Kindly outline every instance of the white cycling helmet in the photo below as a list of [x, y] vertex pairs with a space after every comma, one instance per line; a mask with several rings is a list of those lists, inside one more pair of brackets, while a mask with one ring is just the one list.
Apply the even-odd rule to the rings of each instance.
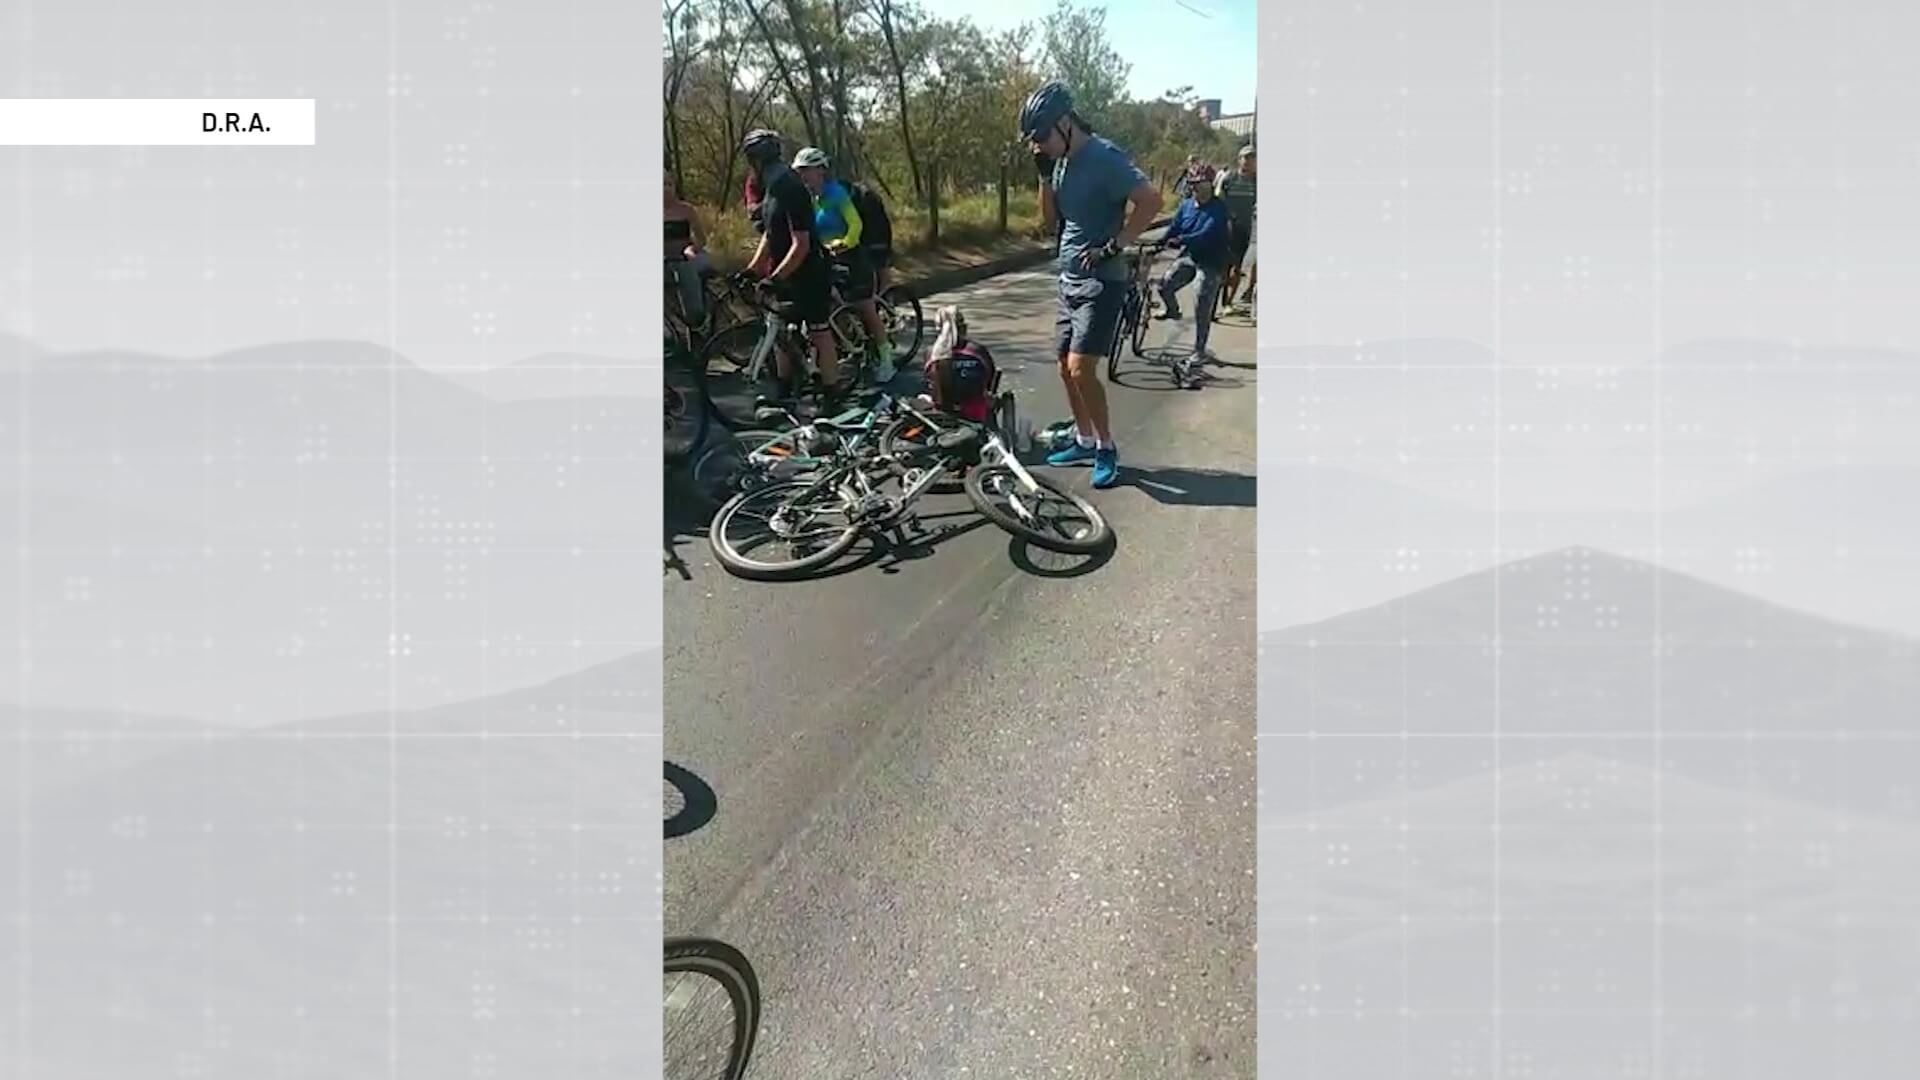
[[792, 163], [793, 168], [827, 167], [830, 161], [825, 151], [816, 147], [805, 147], [798, 152]]

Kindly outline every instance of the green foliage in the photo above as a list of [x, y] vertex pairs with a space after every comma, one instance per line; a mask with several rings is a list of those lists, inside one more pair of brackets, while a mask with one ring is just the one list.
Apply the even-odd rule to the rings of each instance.
[[670, 170], [678, 175], [684, 196], [705, 206], [717, 239], [748, 242], [733, 235], [745, 177], [737, 143], [751, 127], [772, 127], [788, 138], [790, 153], [809, 143], [827, 149], [839, 174], [873, 182], [887, 194], [897, 239], [908, 245], [926, 227], [929, 174], [938, 182], [942, 234], [998, 229], [998, 187], [1004, 170], [1010, 184], [1010, 229], [1031, 228], [1021, 208], [1032, 206], [1031, 160], [1014, 132], [1019, 107], [1045, 77], [1062, 77], [1072, 86], [1083, 115], [1134, 154], [1141, 167], [1168, 184], [1189, 152], [1227, 162], [1234, 150], [1179, 100], [1133, 101], [1124, 92], [1130, 67], [1107, 38], [1104, 9], [1062, 0], [1036, 24], [992, 34], [968, 20], [935, 19], [913, 0], [664, 0], [666, 43], [664, 97]]

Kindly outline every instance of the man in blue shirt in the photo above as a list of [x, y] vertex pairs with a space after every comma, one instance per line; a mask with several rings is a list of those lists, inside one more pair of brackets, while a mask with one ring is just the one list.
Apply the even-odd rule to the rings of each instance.
[[1196, 296], [1196, 327], [1194, 349], [1189, 365], [1206, 357], [1212, 317], [1222, 277], [1231, 260], [1227, 206], [1214, 196], [1215, 173], [1211, 166], [1197, 165], [1187, 173], [1189, 197], [1182, 202], [1164, 237], [1169, 247], [1183, 249], [1184, 255], [1160, 287], [1167, 320], [1181, 319], [1176, 294], [1197, 276], [1201, 279]]
[[1047, 82], [1032, 94], [1020, 113], [1020, 130], [1036, 152], [1054, 160], [1052, 178], [1042, 202], [1046, 212], [1060, 221], [1057, 344], [1062, 376], [1076, 425], [1075, 443], [1049, 456], [1049, 464], [1062, 465], [1093, 461], [1093, 486], [1106, 489], [1118, 483], [1118, 451], [1111, 432], [1107, 400], [1097, 372], [1117, 332], [1128, 272], [1122, 254], [1150, 224], [1164, 199], [1121, 147], [1094, 133], [1074, 111], [1071, 93], [1063, 83]]

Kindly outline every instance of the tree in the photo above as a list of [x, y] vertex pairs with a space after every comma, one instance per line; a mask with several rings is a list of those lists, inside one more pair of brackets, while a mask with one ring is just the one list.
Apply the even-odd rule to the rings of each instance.
[[1056, 8], [1042, 20], [1049, 73], [1067, 83], [1073, 92], [1078, 113], [1099, 128], [1114, 121], [1113, 106], [1125, 100], [1125, 86], [1132, 67], [1111, 46], [1105, 27], [1106, 8], [1082, 8], [1072, 0], [1057, 0]]

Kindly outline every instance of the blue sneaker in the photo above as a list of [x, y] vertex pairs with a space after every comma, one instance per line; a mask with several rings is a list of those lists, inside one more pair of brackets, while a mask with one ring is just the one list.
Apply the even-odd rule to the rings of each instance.
[[1099, 489], [1111, 488], [1116, 485], [1119, 479], [1119, 472], [1117, 448], [1105, 448], [1096, 450], [1094, 457], [1094, 465], [1092, 477], [1092, 487]]
[[1068, 442], [1067, 446], [1048, 455], [1047, 464], [1054, 466], [1062, 466], [1078, 464], [1095, 459], [1096, 453], [1094, 448], [1080, 445], [1078, 440]]

